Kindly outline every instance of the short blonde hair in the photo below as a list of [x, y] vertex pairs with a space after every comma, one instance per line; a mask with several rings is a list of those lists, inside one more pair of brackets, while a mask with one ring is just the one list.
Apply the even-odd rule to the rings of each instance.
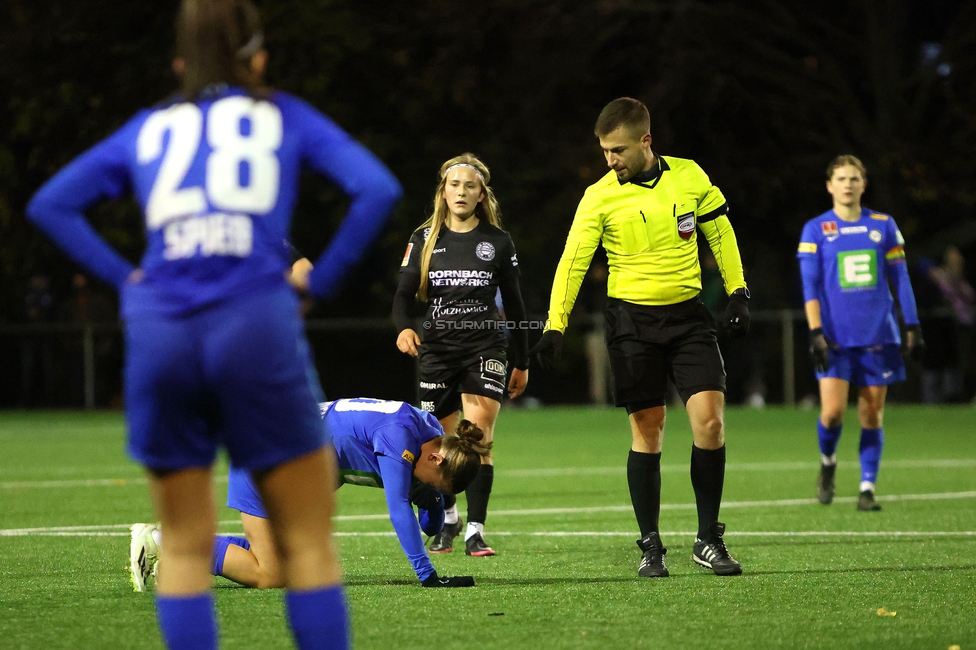
[[837, 168], [844, 166], [852, 166], [859, 170], [863, 178], [866, 180], [866, 169], [862, 161], [853, 155], [847, 154], [837, 156], [831, 161], [826, 170], [826, 180], [831, 180], [834, 172]]

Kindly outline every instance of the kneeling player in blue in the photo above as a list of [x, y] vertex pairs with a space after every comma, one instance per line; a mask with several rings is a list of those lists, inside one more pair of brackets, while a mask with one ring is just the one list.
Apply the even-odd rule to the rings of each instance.
[[918, 361], [925, 352], [914, 295], [905, 264], [904, 241], [892, 217], [861, 207], [860, 200], [866, 186], [866, 172], [863, 163], [852, 155], [838, 156], [828, 168], [826, 186], [833, 199], [833, 208], [805, 224], [797, 253], [802, 275], [806, 315], [810, 330], [811, 352], [820, 386], [821, 408], [818, 430], [821, 453], [821, 469], [817, 483], [819, 502], [830, 505], [835, 495], [836, 452], [851, 384], [859, 385], [858, 414], [861, 426], [860, 459], [862, 472], [857, 509], [864, 511], [882, 510], [874, 497], [884, 438], [883, 413], [888, 384], [907, 378], [900, 351], [901, 337], [893, 309], [894, 301], [888, 282], [894, 287], [906, 328], [905, 352]]
[[[474, 579], [468, 576], [444, 578], [438, 576], [425, 550], [421, 530], [429, 536], [437, 534], [444, 525], [444, 508], [440, 493], [456, 493], [464, 490], [477, 474], [483, 459], [490, 452], [491, 442], [483, 442], [484, 433], [469, 421], [461, 420], [454, 434], [446, 434], [434, 416], [403, 402], [358, 398], [322, 403], [322, 413], [338, 462], [340, 483], [384, 488], [390, 518], [402, 547], [423, 587], [474, 587]], [[229, 473], [227, 506], [240, 511], [246, 537], [216, 536], [213, 549], [213, 573], [252, 588], [270, 588], [283, 586], [278, 550], [271, 533], [267, 513], [249, 471], [232, 467]], [[145, 535], [146, 524], [136, 524], [130, 553], [156, 555], [161, 535]], [[419, 512], [415, 518], [412, 504], [418, 505]]]

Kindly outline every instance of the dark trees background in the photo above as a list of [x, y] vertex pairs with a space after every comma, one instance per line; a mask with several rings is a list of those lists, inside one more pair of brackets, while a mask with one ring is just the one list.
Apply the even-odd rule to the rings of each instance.
[[[971, 258], [976, 249], [976, 163], [976, 9], [973, 2], [862, 0], [784, 3], [773, 0], [592, 0], [488, 0], [471, 4], [444, 0], [264, 0], [262, 6], [271, 58], [269, 82], [310, 100], [378, 154], [400, 178], [407, 192], [387, 232], [336, 302], [317, 308], [313, 315], [382, 316], [388, 314], [402, 250], [412, 229], [426, 217], [440, 162], [463, 151], [474, 151], [490, 166], [506, 224], [519, 248], [526, 301], [531, 313], [544, 313], [552, 274], [579, 197], [606, 169], [591, 128], [605, 102], [626, 94], [648, 103], [657, 152], [696, 159], [727, 196], [757, 307], [797, 306], [794, 251], [802, 223], [830, 207], [822, 181], [826, 162], [841, 152], [860, 156], [870, 171], [867, 206], [894, 214], [907, 239], [909, 255], [939, 256], [946, 243], [955, 243]], [[5, 0], [0, 17], [0, 322], [16, 321], [27, 278], [40, 271], [52, 276], [55, 291], [65, 291], [75, 267], [26, 224], [22, 210], [33, 191], [63, 164], [123, 123], [135, 110], [164, 98], [176, 85], [170, 69], [176, 1], [128, 2], [113, 0]], [[328, 182], [308, 177], [295, 220], [294, 242], [311, 257], [321, 252], [342, 215], [344, 199]], [[131, 201], [95, 207], [90, 217], [102, 233], [125, 254], [137, 260], [143, 244], [140, 217]]]

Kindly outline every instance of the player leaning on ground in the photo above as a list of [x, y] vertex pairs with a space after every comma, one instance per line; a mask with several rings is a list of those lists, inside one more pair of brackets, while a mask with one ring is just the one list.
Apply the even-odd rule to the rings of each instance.
[[[348, 484], [384, 488], [390, 519], [402, 547], [423, 587], [469, 587], [475, 584], [471, 576], [439, 577], [424, 548], [421, 530], [432, 536], [443, 528], [444, 510], [441, 494], [462, 491], [477, 474], [483, 457], [488, 454], [490, 446], [482, 443], [484, 434], [470, 422], [462, 420], [454, 433], [446, 434], [434, 416], [402, 402], [357, 398], [324, 403], [320, 406], [330, 441], [329, 451], [338, 465], [341, 484]], [[274, 539], [266, 509], [250, 471], [231, 466], [228, 475], [227, 507], [239, 510], [246, 538], [223, 535], [215, 537], [212, 554], [212, 572], [251, 588], [272, 588], [284, 586], [281, 556]], [[156, 557], [161, 544], [161, 530], [150, 524], [135, 524], [129, 559], [141, 556]], [[140, 577], [138, 591], [145, 590], [148, 576], [154, 569], [151, 561]], [[414, 516], [412, 504], [419, 505], [418, 517]]]
[[836, 157], [827, 168], [826, 189], [833, 199], [832, 209], [805, 223], [797, 252], [802, 276], [806, 316], [810, 330], [811, 351], [820, 388], [821, 411], [817, 426], [822, 462], [817, 484], [820, 503], [831, 504], [835, 493], [836, 452], [851, 384], [858, 385], [858, 417], [862, 428], [859, 447], [862, 471], [857, 510], [874, 511], [882, 509], [875, 499], [875, 489], [883, 443], [883, 414], [888, 384], [907, 378], [900, 350], [901, 339], [889, 282], [894, 286], [906, 329], [905, 351], [917, 361], [925, 352], [913, 291], [905, 262], [904, 241], [892, 217], [861, 206], [861, 198], [866, 188], [866, 171], [862, 162], [852, 155]]
[[652, 150], [648, 108], [636, 99], [620, 98], [605, 106], [594, 127], [611, 172], [587, 189], [579, 205], [553, 283], [547, 329], [529, 354], [539, 353], [547, 365], [559, 358], [563, 335], [581, 283], [597, 246], [602, 242], [609, 260], [608, 301], [605, 313], [607, 346], [610, 356], [616, 406], [626, 407], [633, 436], [627, 465], [628, 485], [642, 537], [637, 543], [643, 553], [637, 574], [644, 577], [668, 577], [658, 525], [660, 506], [660, 462], [665, 421], [668, 376], [672, 378], [688, 411], [694, 439], [691, 458], [691, 476], [698, 509], [698, 533], [692, 559], [720, 575], [741, 574], [741, 566], [729, 553], [723, 540], [724, 525], [718, 521], [725, 471], [724, 411], [725, 373], [711, 315], [699, 300], [701, 285], [696, 229], [701, 229], [717, 261], [729, 296], [725, 325], [734, 339], [747, 333], [749, 325], [748, 292], [725, 198], [693, 160], [659, 156]]
[[[522, 394], [528, 381], [527, 329], [520, 325], [525, 318], [516, 252], [510, 235], [501, 229], [500, 208], [489, 183], [489, 169], [474, 155], [467, 153], [444, 162], [439, 171], [433, 214], [410, 238], [400, 269], [400, 279], [393, 306], [393, 319], [398, 332], [397, 347], [402, 352], [420, 358], [420, 407], [435, 414], [446, 431], [454, 430], [460, 411], [486, 434], [486, 441], [491, 442], [506, 387], [508, 340], [494, 299], [499, 289], [509, 325], [513, 324], [511, 372], [506, 388], [510, 399]], [[492, 556], [496, 552], [485, 543], [483, 535], [494, 472], [490, 456], [466, 491], [468, 510], [465, 550], [469, 556]], [[431, 553], [451, 552], [453, 540], [463, 530], [453, 495], [445, 495], [446, 521], [444, 528], [430, 543]], [[409, 311], [416, 297], [429, 305], [424, 322], [423, 343], [414, 328]]]
[[[379, 160], [317, 110], [293, 96], [267, 88], [262, 80], [268, 57], [256, 8], [247, 0], [183, 0], [177, 24], [177, 57], [172, 66], [182, 81], [179, 93], [132, 118], [113, 134], [70, 163], [38, 191], [27, 208], [30, 219], [81, 266], [119, 289], [126, 327], [125, 398], [129, 454], [146, 468], [153, 504], [166, 532], [156, 602], [160, 629], [168, 648], [216, 648], [217, 628], [209, 568], [216, 519], [211, 470], [219, 446], [225, 447], [234, 464], [253, 470], [284, 560], [286, 610], [299, 649], [348, 647], [348, 618], [331, 523], [336, 468], [325, 450], [325, 432], [318, 410], [321, 392], [304, 335], [295, 288], [323, 299], [335, 293], [346, 273], [382, 229], [401, 191], [398, 182]], [[302, 167], [310, 168], [337, 183], [351, 198], [347, 216], [313, 270], [293, 289], [284, 277], [289, 263], [285, 247]], [[83, 212], [102, 199], [116, 198], [131, 190], [143, 210], [147, 249], [137, 270], [94, 231]]]

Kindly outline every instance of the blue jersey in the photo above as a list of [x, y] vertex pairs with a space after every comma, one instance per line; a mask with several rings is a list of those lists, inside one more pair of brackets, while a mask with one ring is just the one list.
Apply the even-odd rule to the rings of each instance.
[[867, 347], [888, 344], [899, 344], [901, 340], [893, 309], [894, 303], [889, 281], [895, 286], [906, 325], [918, 324], [915, 302], [905, 263], [904, 241], [892, 217], [865, 208], [856, 222], [840, 220], [832, 209], [805, 223], [797, 253], [801, 268], [805, 301], [819, 300], [824, 334], [831, 342], [843, 347]]
[[[66, 166], [36, 194], [27, 208], [29, 218], [84, 268], [122, 290], [123, 316], [147, 312], [175, 315], [193, 312], [214, 302], [253, 290], [283, 284], [290, 256], [283, 242], [288, 239], [301, 169], [308, 166], [337, 184], [353, 199], [347, 216], [310, 275], [310, 291], [320, 298], [335, 293], [344, 275], [378, 234], [401, 191], [398, 182], [378, 159], [310, 105], [284, 92], [272, 92], [266, 97], [250, 96], [240, 89], [228, 88], [193, 102], [176, 101], [140, 112], [123, 127]], [[84, 217], [84, 210], [101, 199], [118, 197], [129, 190], [134, 194], [144, 212], [147, 246], [141, 265], [145, 277], [138, 283], [125, 285], [133, 267], [94, 232]]]
[[[418, 522], [409, 499], [414, 463], [420, 457], [422, 444], [445, 433], [435, 416], [403, 402], [358, 398], [321, 403], [320, 407], [327, 431], [338, 457], [340, 480], [345, 483], [384, 488], [389, 516], [403, 550], [421, 581], [433, 574], [434, 569], [426, 552]], [[249, 471], [235, 467], [230, 467], [227, 506], [254, 516], [268, 518]]]
[[415, 462], [420, 456], [421, 445], [445, 433], [435, 416], [403, 402], [357, 398], [321, 403], [323, 417], [337, 454], [341, 482], [385, 488], [392, 477], [385, 475], [380, 463], [381, 458], [392, 461], [395, 465], [387, 465], [387, 474], [391, 467], [397, 467], [397, 480], [405, 478], [408, 490]]

